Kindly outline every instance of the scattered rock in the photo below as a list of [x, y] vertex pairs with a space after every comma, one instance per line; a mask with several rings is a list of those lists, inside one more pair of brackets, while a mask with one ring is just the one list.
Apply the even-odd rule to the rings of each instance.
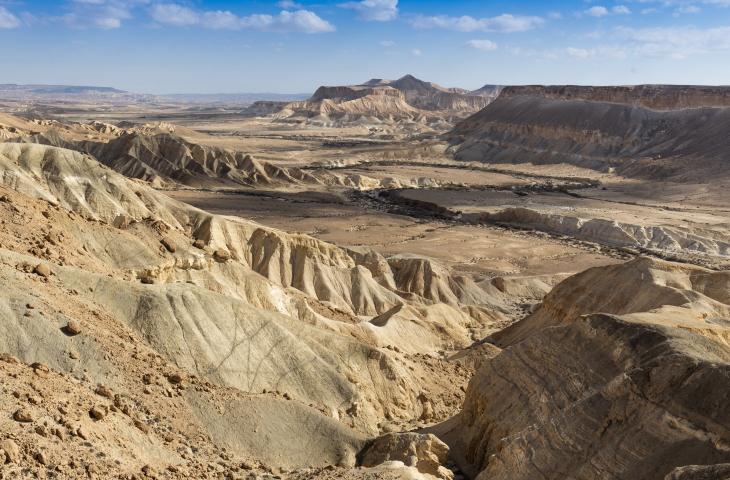
[[89, 413], [90, 417], [94, 419], [95, 420], [101, 420], [107, 415], [108, 411], [106, 407], [104, 406], [99, 405], [95, 405], [90, 409]]
[[183, 380], [183, 376], [180, 373], [174, 372], [167, 375], [167, 377], [168, 381], [172, 384], [181, 384]]
[[49, 367], [45, 364], [40, 362], [35, 362], [30, 365], [30, 366], [33, 370], [35, 374], [42, 377], [46, 377], [50, 372], [50, 371]]
[[19, 463], [21, 459], [21, 454], [20, 449], [16, 443], [11, 439], [4, 439], [0, 444], [0, 449], [4, 451], [5, 458], [0, 457], [0, 459], [4, 460], [4, 463]]
[[134, 223], [134, 219], [127, 215], [122, 214], [117, 216], [113, 221], [112, 225], [116, 228], [122, 229], [126, 229]]
[[34, 269], [34, 273], [45, 278], [47, 278], [51, 276], [51, 269], [49, 265], [45, 263], [42, 263], [37, 265]]
[[217, 262], [224, 263], [230, 259], [230, 253], [227, 251], [223, 249], [216, 249], [213, 254], [213, 257]]
[[196, 239], [193, 244], [194, 247], [200, 249], [204, 249], [206, 245], [206, 243], [204, 240], [200, 239]]
[[95, 390], [95, 393], [101, 396], [109, 399], [113, 398], [113, 392], [109, 388], [102, 384], [99, 384]]
[[165, 247], [168, 252], [173, 253], [176, 251], [176, 248], [173, 240], [169, 237], [165, 237], [159, 242]]
[[134, 426], [144, 433], [148, 433], [150, 430], [150, 426], [140, 420], [136, 419], [134, 421]]
[[0, 361], [7, 363], [14, 364], [18, 364], [19, 360], [14, 356], [8, 353], [4, 352], [0, 354]]
[[64, 333], [68, 335], [73, 336], [80, 334], [82, 330], [81, 327], [80, 323], [74, 320], [69, 320], [65, 327], [62, 329]]
[[29, 410], [25, 408], [21, 408], [16, 410], [13, 415], [13, 419], [18, 422], [25, 423], [29, 423], [34, 421], [34, 417], [33, 413]]
[[438, 478], [452, 478], [453, 474], [442, 465], [446, 462], [450, 448], [433, 434], [403, 433], [389, 433], [372, 441], [361, 453], [361, 465], [367, 467], [373, 467], [389, 461], [400, 461], [409, 466], [416, 467], [419, 472], [436, 476]]

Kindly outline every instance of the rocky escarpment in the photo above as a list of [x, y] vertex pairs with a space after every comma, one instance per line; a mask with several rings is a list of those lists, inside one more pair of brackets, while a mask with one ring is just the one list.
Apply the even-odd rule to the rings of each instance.
[[679, 226], [661, 225], [641, 225], [604, 218], [582, 218], [578, 216], [557, 214], [524, 207], [509, 207], [494, 213], [467, 214], [462, 217], [467, 221], [480, 223], [485, 222], [532, 229], [615, 247], [638, 248], [662, 254], [703, 255], [724, 257], [730, 255], [730, 244], [724, 236], [711, 230], [693, 229]]
[[689, 465], [712, 465], [726, 463], [730, 458], [730, 419], [727, 407], [730, 378], [730, 325], [725, 317], [728, 313], [727, 274], [641, 258], [628, 264], [595, 269], [568, 279], [555, 288], [538, 311], [497, 339], [507, 349], [484, 363], [470, 383], [463, 409], [452, 425], [450, 446], [457, 451], [465, 468], [478, 479], [587, 479], [634, 478], [651, 479], [688, 478]]
[[716, 272], [702, 268], [676, 264], [642, 257], [624, 264], [590, 269], [573, 276], [557, 285], [544, 299], [539, 309], [529, 316], [494, 335], [491, 340], [504, 347], [516, 344], [544, 328], [571, 323], [586, 313], [601, 312], [622, 315], [653, 311], [668, 306], [691, 307], [701, 318], [730, 316], [730, 298], [725, 290], [730, 282], [730, 274], [724, 271]]
[[321, 86], [315, 92], [309, 100], [309, 102], [319, 102], [325, 100], [333, 100], [348, 101], [372, 95], [377, 95], [388, 96], [405, 99], [405, 95], [400, 90], [387, 86]]
[[626, 86], [542, 86], [535, 85], [531, 86], [512, 86], [503, 88], [500, 95], [505, 97], [520, 96], [540, 96], [553, 99], [578, 100], [640, 106], [657, 110], [670, 110], [707, 107], [725, 107], [730, 106], [730, 88], [719, 86], [646, 85]]
[[433, 83], [420, 80], [409, 74], [397, 80], [388, 82], [388, 85], [404, 93], [408, 103], [418, 108], [437, 111], [442, 110], [468, 113], [478, 111], [490, 103], [499, 93], [499, 87], [484, 87], [474, 92], [457, 88], [445, 88]]
[[414, 121], [435, 125], [439, 120], [449, 120], [459, 118], [479, 110], [490, 103], [499, 94], [499, 87], [486, 86], [474, 92], [455, 88], [445, 88], [430, 82], [425, 82], [409, 75], [394, 81], [390, 80], [374, 79], [360, 85], [344, 86], [320, 86], [309, 100], [301, 102], [293, 102], [276, 111], [275, 117], [281, 120], [308, 119], [321, 121], [335, 119], [346, 122], [365, 120], [372, 122]]
[[[343, 249], [305, 235], [291, 235], [244, 220], [216, 216], [172, 200], [140, 182], [132, 182], [88, 156], [69, 150], [33, 144], [0, 143], [0, 178], [2, 186], [15, 192], [0, 204], [11, 220], [0, 241], [0, 266], [35, 265], [34, 254], [49, 263], [56, 288], [75, 291], [78, 302], [99, 305], [116, 324], [131, 329], [166, 360], [207, 381], [253, 395], [276, 390], [359, 432], [376, 433], [383, 418], [398, 423], [442, 418], [458, 406], [460, 391], [453, 378], [465, 379], [468, 371], [445, 361], [420, 355], [467, 346], [500, 315], [499, 298], [473, 288], [468, 299], [448, 270], [425, 259], [398, 259], [398, 279], [386, 258], [365, 248]], [[21, 277], [12, 291], [5, 318], [20, 326], [5, 337], [11, 353], [30, 363], [39, 354], [55, 368], [64, 369], [66, 352], [53, 346], [34, 351], [28, 342], [36, 334], [53, 339], [55, 324], [32, 324], [40, 331], [30, 334], [23, 322], [27, 278]], [[442, 303], [427, 290], [412, 288], [406, 293], [399, 285], [427, 285], [434, 273], [438, 271], [439, 292], [446, 300], [463, 298], [465, 303]], [[433, 368], [451, 370], [449, 380], [440, 380], [425, 372]], [[88, 368], [99, 382], [108, 381], [93, 363]], [[55, 206], [43, 216], [34, 204]], [[425, 370], [411, 362], [422, 358], [430, 365]], [[27, 227], [28, 222], [42, 225], [40, 234]]]
[[519, 88], [504, 88], [498, 99], [483, 110], [459, 123], [449, 136], [452, 151], [457, 159], [493, 163], [567, 163], [603, 171], [615, 171], [623, 175], [654, 179], [671, 178], [697, 179], [728, 172], [724, 154], [730, 146], [726, 133], [730, 125], [730, 110], [725, 89], [718, 88], [706, 93], [705, 87], [687, 87], [677, 92], [670, 88], [666, 95], [661, 88], [657, 94], [649, 87], [633, 90], [626, 90], [598, 87], [531, 87]]
[[172, 181], [190, 185], [202, 185], [224, 182], [244, 184], [269, 182], [278, 179], [287, 182], [293, 182], [304, 179], [309, 175], [296, 169], [288, 170], [282, 169], [270, 164], [260, 164], [250, 156], [243, 153], [192, 143], [172, 134], [145, 135], [131, 132], [105, 143], [97, 142], [85, 142], [78, 144], [77, 149], [90, 153], [102, 162], [128, 177], [161, 183]]

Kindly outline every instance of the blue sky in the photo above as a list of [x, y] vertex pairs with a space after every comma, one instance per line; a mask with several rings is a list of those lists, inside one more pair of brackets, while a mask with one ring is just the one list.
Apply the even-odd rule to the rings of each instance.
[[639, 83], [730, 84], [730, 0], [536, 1], [328, 0], [241, 1], [179, 0], [0, 0], [0, 83], [43, 83], [101, 85], [148, 93], [311, 92], [319, 85], [357, 83], [374, 77], [397, 78], [407, 73], [448, 86], [476, 88], [484, 84], [634, 84]]

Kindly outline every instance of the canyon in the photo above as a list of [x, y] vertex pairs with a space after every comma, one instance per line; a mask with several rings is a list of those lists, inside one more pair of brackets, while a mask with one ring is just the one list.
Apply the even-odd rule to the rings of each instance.
[[58, 86], [0, 97], [0, 277], [2, 281], [0, 472], [10, 478], [535, 479], [622, 479], [693, 480], [730, 478], [730, 242], [728, 131], [730, 88], [652, 85], [629, 87], [487, 86], [476, 91], [442, 87], [407, 75], [395, 81], [374, 79], [360, 85], [320, 87], [307, 99], [253, 100], [245, 105], [189, 104], [178, 98], [129, 97], [123, 92], [92, 91], [122, 99], [118, 108]]

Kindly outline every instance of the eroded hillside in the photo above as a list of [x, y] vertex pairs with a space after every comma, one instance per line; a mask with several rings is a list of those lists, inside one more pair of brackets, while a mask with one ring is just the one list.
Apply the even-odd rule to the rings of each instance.
[[625, 176], [659, 180], [670, 178], [694, 180], [727, 173], [724, 156], [728, 149], [726, 134], [730, 120], [727, 88], [645, 86], [632, 88], [603, 87], [513, 87], [504, 89], [497, 100], [478, 113], [458, 124], [450, 135], [456, 159], [494, 163], [522, 163], [547, 164], [566, 163], [601, 171], [613, 171]]
[[[730, 370], [729, 228], [722, 133], [725, 112], [724, 89], [679, 87], [510, 87], [492, 104], [497, 86], [467, 93], [406, 77], [396, 81], [373, 80], [359, 86], [326, 88], [315, 94], [320, 122], [287, 121], [282, 104], [258, 105], [256, 113], [165, 111], [89, 111], [88, 118], [55, 105], [53, 120], [29, 112], [0, 116], [0, 317], [0, 373], [3, 379], [0, 436], [0, 476], [11, 478], [86, 478], [499, 479], [724, 479], [730, 459]], [[456, 127], [449, 147], [423, 119], [451, 110], [474, 109], [488, 106]], [[423, 118], [366, 119], [329, 114], [346, 107], [390, 115], [391, 101]]]

